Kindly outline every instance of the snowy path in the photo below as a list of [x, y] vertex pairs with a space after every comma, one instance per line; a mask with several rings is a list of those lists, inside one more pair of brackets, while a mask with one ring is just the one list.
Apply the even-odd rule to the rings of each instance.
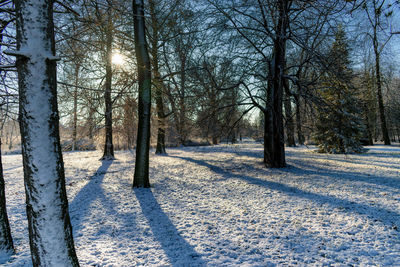
[[[327, 265], [400, 266], [400, 147], [375, 146], [365, 155], [330, 155], [313, 153], [310, 147], [287, 148], [288, 168], [268, 170], [261, 165], [262, 149], [261, 144], [247, 143], [238, 145], [224, 145], [208, 147], [168, 149], [168, 156], [151, 156], [151, 189], [131, 189], [134, 159], [130, 152], [118, 152], [116, 162], [99, 162], [100, 152], [80, 152], [64, 154], [71, 217], [76, 247], [81, 266], [222, 266]], [[31, 266], [26, 225], [21, 160], [20, 155], [10, 155], [3, 158], [5, 173], [7, 196], [12, 232], [18, 252], [6, 266]]]

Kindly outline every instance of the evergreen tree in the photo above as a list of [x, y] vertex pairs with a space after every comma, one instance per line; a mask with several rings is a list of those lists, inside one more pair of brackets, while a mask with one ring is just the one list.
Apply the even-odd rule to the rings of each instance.
[[339, 27], [335, 35], [335, 40], [331, 48], [329, 56], [330, 65], [329, 69], [322, 79], [322, 90], [321, 94], [324, 104], [318, 107], [319, 114], [316, 124], [316, 131], [314, 135], [314, 139], [320, 148], [318, 151], [328, 153], [359, 153], [363, 150], [360, 141], [362, 130], [362, 120], [359, 114], [360, 113], [359, 106], [355, 97], [355, 88], [352, 84], [353, 73], [350, 67], [349, 48], [343, 27]]

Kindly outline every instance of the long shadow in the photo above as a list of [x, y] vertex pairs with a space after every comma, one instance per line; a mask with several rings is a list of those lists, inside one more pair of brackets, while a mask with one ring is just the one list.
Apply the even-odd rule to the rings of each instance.
[[[78, 193], [74, 198], [72, 202], [69, 204], [70, 208], [72, 214], [71, 219], [75, 219], [73, 215], [74, 211], [79, 209], [79, 213], [88, 214], [88, 209], [93, 201], [100, 197], [105, 197], [101, 185], [103, 181], [108, 169], [112, 165], [113, 161], [109, 161], [103, 160], [101, 166], [97, 170], [89, 179], [90, 180]], [[77, 218], [77, 223], [73, 224], [74, 231], [81, 228], [81, 223], [84, 221], [83, 218]]]
[[79, 208], [85, 208], [89, 206], [94, 200], [98, 198], [98, 192], [101, 191], [101, 184], [109, 167], [112, 165], [113, 161], [108, 161], [104, 160], [101, 165], [92, 176], [88, 178], [90, 180], [78, 193], [70, 204], [72, 206], [79, 204], [80, 204]]
[[[320, 176], [335, 176], [335, 179], [342, 179], [352, 181], [359, 181], [380, 186], [387, 186], [391, 187], [395, 189], [400, 189], [400, 177], [399, 179], [387, 177], [382, 177], [372, 176], [367, 174], [363, 174], [358, 172], [352, 172], [336, 170], [330, 170], [310, 165], [303, 161], [290, 158], [293, 155], [292, 152], [288, 152], [287, 156], [289, 163], [295, 164], [303, 167], [302, 168], [289, 165], [289, 168], [279, 170], [284, 171], [291, 171], [295, 169], [303, 174], [314, 174]], [[261, 160], [263, 155], [262, 156], [262, 152], [257, 152], [249, 150], [242, 150], [231, 152], [234, 154], [240, 156], [245, 156], [255, 158]], [[331, 159], [332, 161], [341, 162], [352, 162], [348, 161], [339, 159]], [[381, 167], [387, 167], [375, 162], [371, 164]], [[395, 165], [390, 167], [392, 168], [399, 169]], [[364, 156], [364, 154], [360, 154], [360, 155]], [[366, 153], [365, 156], [369, 156]]]
[[[96, 172], [89, 178], [90, 182], [84, 186], [74, 198], [70, 205], [71, 213], [71, 218], [74, 234], [75, 236], [78, 231], [82, 229], [83, 225], [86, 221], [84, 217], [74, 217], [75, 213], [88, 215], [89, 213], [91, 203], [100, 198], [101, 207], [105, 212], [106, 217], [110, 218], [110, 222], [114, 217], [118, 221], [113, 221], [112, 226], [109, 224], [99, 224], [97, 228], [97, 233], [94, 235], [99, 235], [108, 234], [115, 235], [115, 228], [110, 229], [110, 227], [115, 227], [123, 234], [118, 236], [118, 238], [124, 238], [123, 232], [137, 232], [138, 230], [135, 224], [135, 214], [127, 214], [115, 208], [119, 205], [112, 198], [107, 195], [102, 186], [105, 175], [113, 162], [104, 160]], [[129, 188], [126, 192], [120, 192], [120, 196], [124, 194], [131, 196]], [[80, 234], [84, 234], [81, 231]]]
[[[224, 178], [220, 180], [239, 179], [255, 185], [264, 187], [273, 190], [292, 195], [299, 198], [309, 199], [310, 200], [320, 204], [326, 204], [336, 208], [340, 207], [344, 207], [347, 212], [352, 212], [367, 216], [383, 223], [391, 227], [395, 226], [398, 230], [400, 227], [400, 214], [390, 210], [380, 207], [375, 207], [360, 203], [331, 196], [327, 196], [318, 194], [280, 183], [272, 181], [263, 180], [245, 175], [240, 175], [226, 171], [222, 168], [208, 163], [204, 161], [185, 157], [175, 156], [169, 156], [188, 161], [208, 168], [214, 172], [220, 174]], [[384, 220], [382, 219], [387, 217], [393, 216], [393, 221]]]
[[16, 167], [12, 167], [5, 169], [4, 168], [4, 172], [6, 172], [20, 168], [24, 168], [21, 166], [14, 166]]
[[163, 211], [150, 189], [138, 188], [140, 189], [134, 189], [135, 194], [140, 204], [143, 213], [148, 221], [155, 238], [158, 240], [170, 261], [172, 266], [206, 266], [206, 262], [202, 259], [200, 254], [196, 252], [194, 248], [181, 236], [176, 228], [167, 215]]
[[291, 162], [302, 167], [291, 166], [286, 169], [281, 170], [284, 171], [291, 171], [296, 170], [296, 173], [318, 175], [318, 176], [335, 177], [335, 179], [339, 179], [351, 181], [358, 181], [374, 185], [392, 187], [393, 189], [400, 190], [400, 178], [396, 178], [380, 176], [372, 176], [367, 173], [365, 174], [357, 172], [345, 171], [333, 170], [329, 170], [322, 168], [317, 168], [311, 164], [308, 164], [303, 161], [297, 160], [292, 159]]

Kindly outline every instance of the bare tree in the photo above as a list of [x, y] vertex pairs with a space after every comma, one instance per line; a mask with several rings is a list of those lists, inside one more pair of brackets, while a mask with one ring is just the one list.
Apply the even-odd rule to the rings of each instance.
[[150, 60], [148, 52], [148, 47], [145, 34], [145, 30], [144, 7], [143, 0], [133, 0], [134, 35], [135, 39], [135, 49], [137, 62], [139, 89], [138, 112], [139, 117], [137, 141], [136, 152], [135, 170], [133, 182], [133, 187], [150, 187], [149, 176], [149, 157], [150, 135], [151, 96], [151, 77]]
[[26, 204], [32, 261], [34, 266], [79, 266], [74, 246], [68, 208], [63, 161], [59, 136], [59, 120], [57, 104], [56, 75], [56, 63], [53, 18], [53, 0], [39, 0], [35, 1], [19, 0], [15, 1], [17, 18], [17, 50], [7, 52], [17, 57], [17, 64], [19, 83], [19, 97], [20, 125], [26, 197]]
[[382, 135], [385, 145], [389, 145], [391, 144], [388, 130], [383, 97], [381, 65], [381, 55], [385, 47], [393, 35], [392, 32], [385, 36], [384, 32], [389, 27], [387, 19], [393, 15], [393, 8], [392, 4], [385, 0], [372, 0], [370, 1], [363, 1], [360, 5], [363, 10], [364, 10], [371, 28], [372, 32], [366, 32], [367, 37], [372, 41], [373, 48], [375, 59], [376, 92], [377, 96]]
[[[3, 172], [3, 168], [1, 150], [1, 137], [0, 140], [0, 252], [6, 254], [10, 254], [14, 253], [14, 248], [12, 236], [6, 208], [5, 184]], [[0, 49], [3, 42], [3, 33], [8, 25], [14, 20], [14, 17], [9, 17], [5, 18], [0, 18]], [[0, 69], [0, 74], [3, 82], [4, 82], [3, 75], [3, 70]], [[5, 3], [2, 3], [3, 5], [10, 6], [10, 1], [5, 1]], [[8, 106], [8, 103], [4, 103], [5, 106]], [[2, 122], [1, 131], [4, 124]], [[0, 58], [0, 66], [2, 62]], [[5, 91], [1, 93], [6, 93]]]

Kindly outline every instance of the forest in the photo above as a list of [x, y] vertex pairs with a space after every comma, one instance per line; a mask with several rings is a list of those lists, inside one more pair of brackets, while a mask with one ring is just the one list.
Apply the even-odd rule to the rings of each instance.
[[11, 266], [309, 266], [331, 265], [395, 266], [400, 264], [400, 68], [400, 1], [395, 0], [79, 0], [0, 0], [0, 265]]

